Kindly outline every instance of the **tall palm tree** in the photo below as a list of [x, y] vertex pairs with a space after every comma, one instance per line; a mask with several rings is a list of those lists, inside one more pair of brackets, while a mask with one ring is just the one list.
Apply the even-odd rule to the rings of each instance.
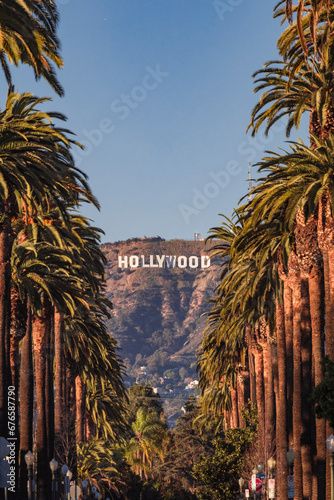
[[63, 209], [63, 199], [77, 203], [79, 196], [88, 191], [85, 178], [74, 165], [70, 149], [73, 141], [68, 135], [68, 131], [53, 124], [53, 120], [57, 118], [61, 120], [65, 119], [62, 115], [55, 113], [48, 114], [37, 109], [45, 100], [36, 98], [29, 94], [10, 93], [7, 99], [6, 108], [0, 114], [1, 131], [0, 136], [0, 156], [1, 160], [0, 177], [0, 199], [2, 215], [2, 220], [0, 226], [0, 371], [3, 376], [3, 383], [0, 389], [0, 427], [3, 428], [4, 422], [5, 389], [6, 382], [9, 378], [9, 323], [7, 319], [10, 313], [10, 288], [11, 277], [10, 260], [12, 241], [12, 223], [19, 215], [29, 219], [42, 199], [46, 203], [52, 203], [59, 208], [62, 218], [66, 215]]

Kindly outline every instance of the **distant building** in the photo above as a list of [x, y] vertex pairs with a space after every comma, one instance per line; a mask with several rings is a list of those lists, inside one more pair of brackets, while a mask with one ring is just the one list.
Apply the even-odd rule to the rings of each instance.
[[188, 384], [185, 389], [188, 390], [193, 390], [197, 388], [199, 384], [199, 381], [197, 380], [193, 380], [189, 383]]
[[204, 239], [201, 234], [202, 233], [194, 233], [194, 241], [204, 241]]

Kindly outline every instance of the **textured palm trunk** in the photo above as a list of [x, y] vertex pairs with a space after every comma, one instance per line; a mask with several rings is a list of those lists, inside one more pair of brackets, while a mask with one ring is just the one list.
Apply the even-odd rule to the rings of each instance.
[[288, 494], [287, 487], [287, 478], [288, 472], [286, 452], [287, 454], [286, 412], [286, 346], [285, 339], [284, 316], [284, 306], [277, 298], [276, 303], [276, 326], [277, 348], [277, 369], [278, 373], [277, 390], [276, 426], [276, 438], [277, 460], [277, 482], [278, 498], [282, 499], [286, 499]]
[[273, 372], [272, 359], [272, 350], [271, 341], [268, 327], [267, 338], [263, 351], [264, 369], [265, 400], [265, 459], [264, 463], [267, 464], [268, 459], [274, 454], [274, 417], [275, 408], [274, 397]]
[[88, 441], [91, 439], [91, 429], [89, 419], [89, 417], [86, 413], [85, 420], [85, 440]]
[[11, 380], [11, 384], [17, 387], [18, 385], [18, 351], [20, 332], [20, 322], [19, 299], [18, 292], [13, 286], [11, 289], [11, 317], [10, 340], [10, 362]]
[[334, 221], [332, 215], [331, 207], [328, 194], [322, 197], [319, 204], [317, 233], [319, 246], [323, 255], [324, 269], [325, 307], [325, 338], [326, 354], [330, 359], [334, 361]]
[[84, 389], [82, 381], [80, 376], [75, 377], [75, 384], [76, 406], [76, 423], [75, 421], [76, 429], [76, 440], [77, 444], [84, 441]]
[[301, 284], [297, 277], [294, 281], [293, 290], [293, 336], [294, 340], [293, 359], [293, 448], [295, 453], [294, 470], [295, 500], [303, 500], [303, 480], [302, 467], [301, 446], [302, 424], [301, 383], [301, 299]]
[[237, 380], [237, 405], [238, 415], [239, 425], [240, 427], [244, 427], [245, 421], [244, 423], [244, 418], [243, 413], [245, 405], [245, 377], [243, 373], [238, 373]]
[[48, 343], [47, 341], [46, 375], [45, 386], [46, 416], [47, 440], [48, 457], [54, 457], [54, 441], [55, 437], [54, 428], [54, 348], [53, 350], [54, 342], [54, 338], [53, 321], [51, 326], [50, 324]]
[[311, 342], [312, 336], [309, 302], [308, 283], [304, 278], [301, 283], [302, 298], [301, 311], [301, 349], [302, 371], [302, 420], [303, 430], [301, 440], [302, 470], [303, 472], [303, 494], [305, 499], [310, 500], [312, 497], [313, 473], [313, 446], [315, 436], [314, 429], [314, 416], [313, 408], [309, 401], [309, 396], [312, 392], [312, 346]]
[[6, 414], [7, 402], [7, 389], [10, 378], [9, 353], [9, 330], [10, 304], [10, 264], [9, 260], [10, 256], [10, 228], [9, 224], [5, 222], [0, 228], [0, 378], [0, 436], [7, 436]]
[[66, 390], [65, 403], [67, 419], [66, 431], [68, 434], [68, 439], [70, 451], [71, 463], [71, 469], [75, 478], [77, 471], [77, 457], [76, 434], [76, 427], [75, 423], [76, 411], [76, 395], [75, 378], [71, 369], [68, 365], [65, 369], [66, 377]]
[[293, 396], [293, 315], [292, 296], [292, 292], [287, 279], [284, 284], [284, 301], [285, 323], [286, 354], [286, 370], [287, 378], [286, 382], [287, 392], [287, 429], [289, 448], [293, 440], [292, 433], [292, 418]]
[[231, 428], [235, 429], [239, 427], [238, 408], [237, 391], [235, 390], [237, 389], [232, 387], [231, 390]]
[[50, 489], [50, 480], [48, 448], [47, 425], [46, 402], [46, 355], [49, 336], [50, 320], [48, 307], [44, 307], [42, 313], [38, 316], [34, 316], [32, 323], [32, 333], [34, 361], [35, 387], [36, 415], [35, 446], [37, 457], [37, 470], [38, 498], [46, 498]]
[[255, 403], [256, 405], [256, 384], [255, 375], [254, 352], [254, 341], [252, 333], [252, 329], [248, 324], [246, 327], [246, 340], [248, 348], [248, 362], [249, 368], [250, 390], [250, 399], [254, 405]]
[[[317, 223], [318, 221], [317, 232], [319, 246], [322, 252], [324, 267], [325, 317], [325, 354], [334, 362], [334, 267], [333, 256], [334, 240], [334, 224], [329, 196], [327, 192], [320, 200], [319, 205]], [[330, 459], [328, 453], [326, 456], [326, 499], [330, 497], [331, 492], [330, 475]], [[326, 436], [334, 433], [328, 422], [326, 422]]]
[[54, 361], [55, 377], [54, 392], [55, 396], [54, 401], [55, 408], [54, 409], [54, 420], [55, 436], [56, 442], [60, 439], [62, 431], [63, 398], [63, 342], [62, 338], [63, 332], [63, 321], [62, 316], [56, 309], [54, 316]]
[[331, 247], [328, 251], [328, 277], [330, 289], [329, 292], [329, 314], [328, 325], [326, 325], [326, 353], [329, 358], [334, 362], [334, 247]]
[[[323, 369], [322, 365], [323, 357], [322, 311], [322, 295], [323, 285], [320, 268], [315, 267], [312, 271], [309, 277], [309, 285], [310, 307], [312, 331], [312, 355], [313, 363], [314, 383], [315, 387], [323, 381]], [[325, 498], [326, 492], [326, 447], [325, 443], [326, 437], [326, 424], [324, 419], [316, 419], [315, 423], [316, 429], [316, 445], [315, 468], [315, 484], [316, 488], [313, 488], [313, 500]]]
[[264, 371], [263, 356], [262, 350], [259, 345], [256, 347], [254, 358], [255, 363], [256, 389], [256, 402], [258, 418], [258, 431], [259, 457], [262, 463], [264, 461], [265, 439], [265, 417], [264, 394], [264, 388], [263, 369]]
[[32, 346], [31, 323], [31, 314], [28, 306], [28, 311], [26, 325], [26, 333], [21, 344], [20, 382], [19, 389], [19, 410], [20, 418], [19, 422], [20, 440], [20, 456], [19, 483], [20, 498], [25, 499], [27, 496], [27, 471], [24, 457], [28, 450], [32, 451], [33, 439], [33, 382], [34, 384], [33, 373]]

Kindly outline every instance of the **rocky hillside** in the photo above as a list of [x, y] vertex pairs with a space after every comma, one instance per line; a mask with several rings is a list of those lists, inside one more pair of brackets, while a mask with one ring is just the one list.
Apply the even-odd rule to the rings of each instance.
[[103, 249], [108, 260], [107, 269], [107, 291], [114, 304], [114, 313], [109, 325], [110, 330], [119, 342], [120, 352], [127, 366], [129, 382], [148, 383], [156, 388], [165, 401], [168, 413], [172, 422], [179, 412], [185, 400], [196, 391], [197, 379], [195, 361], [195, 354], [201, 340], [205, 318], [203, 316], [209, 309], [208, 302], [216, 286], [219, 273], [218, 265], [212, 261], [210, 268], [151, 268], [147, 267], [129, 268], [119, 268], [119, 257], [139, 256], [149, 262], [150, 256], [197, 256], [200, 264], [202, 256], [208, 255], [208, 249], [203, 241], [190, 241], [178, 240], [166, 241], [159, 238], [135, 239], [103, 245]]

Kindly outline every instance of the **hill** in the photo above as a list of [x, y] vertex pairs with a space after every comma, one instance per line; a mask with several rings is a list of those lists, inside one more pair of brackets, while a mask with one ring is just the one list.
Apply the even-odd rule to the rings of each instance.
[[209, 301], [217, 284], [219, 269], [217, 263], [212, 262], [209, 268], [189, 268], [169, 267], [153, 268], [143, 267], [122, 269], [119, 265], [118, 259], [133, 256], [144, 257], [146, 263], [155, 256], [172, 256], [197, 257], [200, 264], [201, 258], [208, 255], [208, 249], [203, 241], [170, 240], [166, 241], [158, 238], [136, 238], [121, 242], [103, 244], [103, 250], [108, 260], [107, 269], [107, 292], [114, 305], [114, 314], [107, 326], [119, 342], [120, 353], [125, 361], [128, 373], [129, 383], [137, 382], [150, 384], [156, 389], [165, 401], [166, 409], [172, 422], [179, 413], [184, 401], [196, 391], [197, 382], [196, 367], [196, 351], [200, 343], [205, 320], [203, 316], [209, 309]]

